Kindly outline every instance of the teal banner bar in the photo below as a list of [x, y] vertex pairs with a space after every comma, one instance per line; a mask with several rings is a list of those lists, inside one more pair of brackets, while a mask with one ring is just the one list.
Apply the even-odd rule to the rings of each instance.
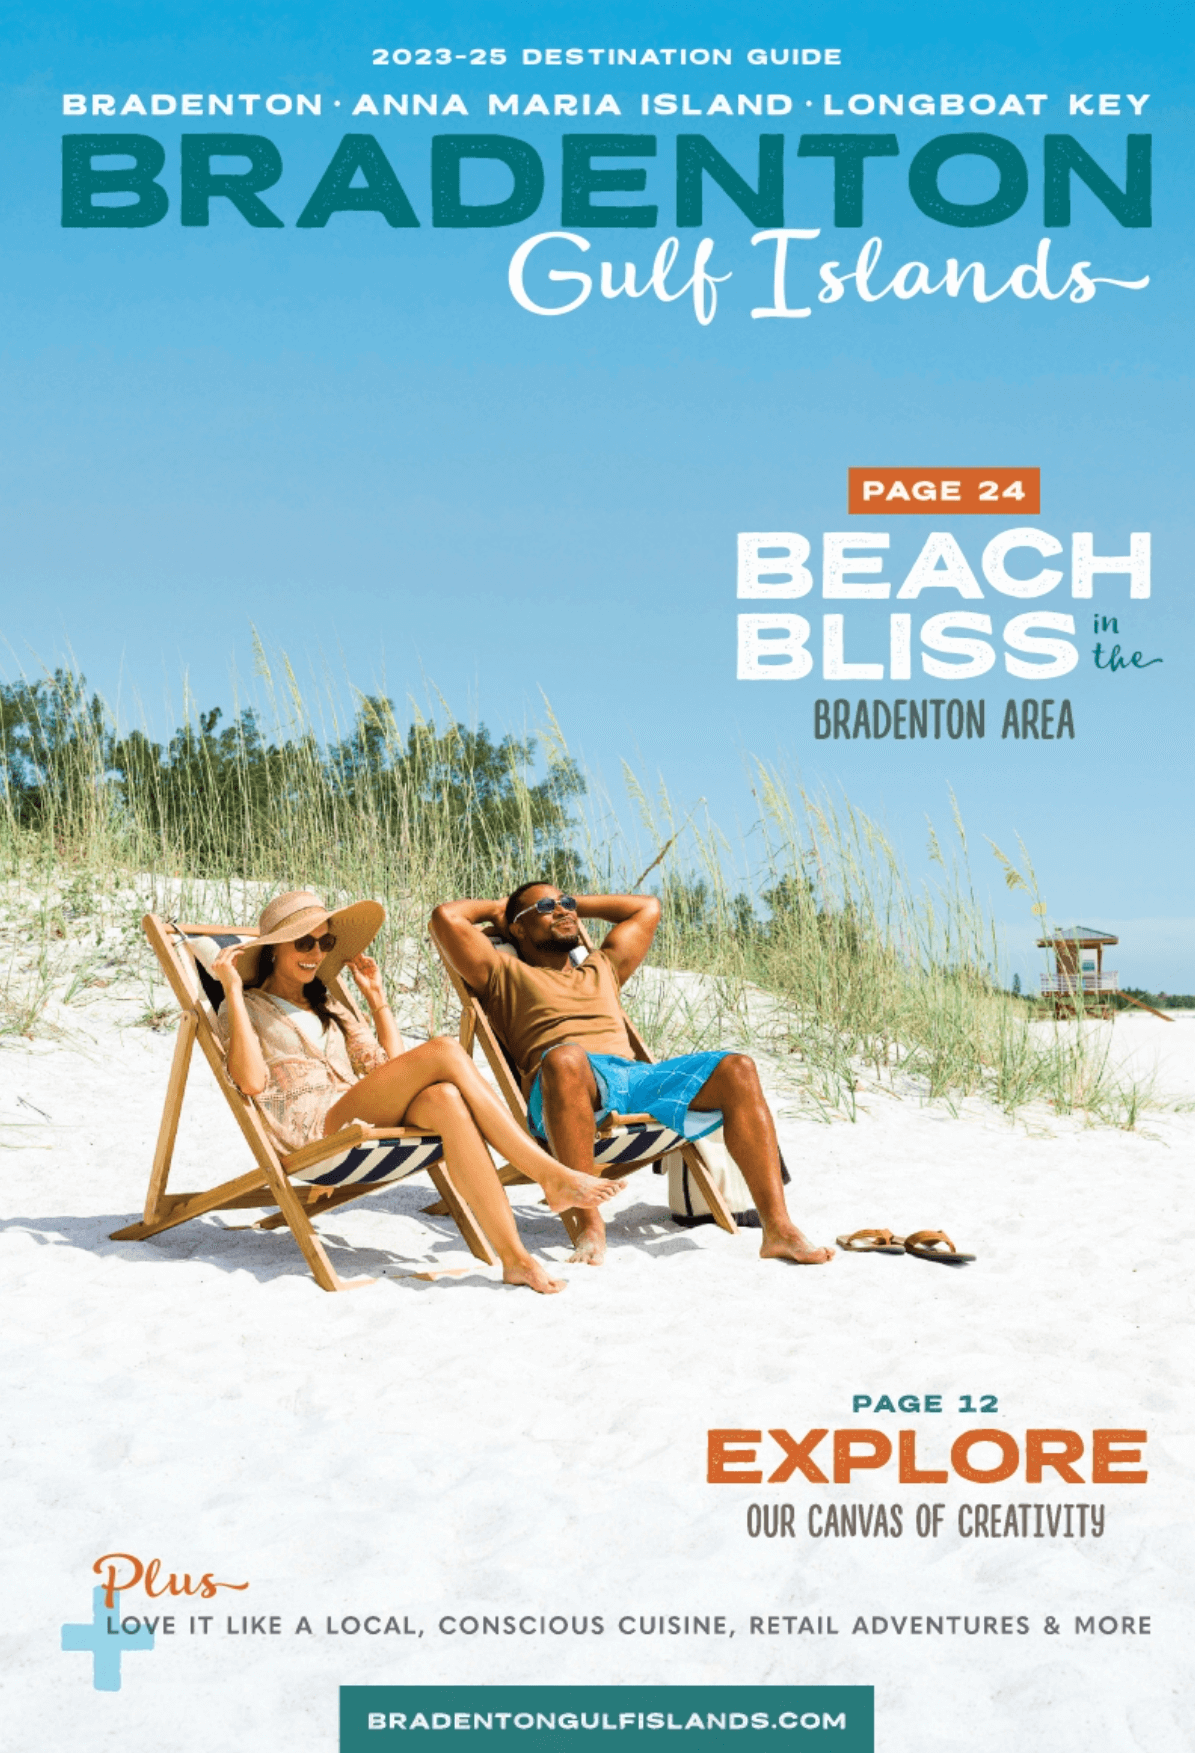
[[[776, 1753], [825, 1745], [839, 1753], [874, 1753], [874, 1688], [864, 1686], [379, 1686], [340, 1687], [340, 1753], [424, 1753], [430, 1742], [461, 1742], [452, 1753], [463, 1753], [471, 1744], [477, 1753], [556, 1753], [595, 1738], [611, 1753], [639, 1753], [643, 1748], [686, 1747], [697, 1753], [762, 1744]], [[771, 1742], [770, 1734], [781, 1733], [780, 1743]], [[674, 1737], [692, 1735], [689, 1744]]]

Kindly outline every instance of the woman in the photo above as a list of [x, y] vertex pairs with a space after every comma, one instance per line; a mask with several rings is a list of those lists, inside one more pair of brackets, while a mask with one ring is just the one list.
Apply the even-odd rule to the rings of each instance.
[[[311, 891], [296, 891], [280, 896], [263, 911], [254, 943], [224, 947], [211, 966], [225, 993], [218, 1019], [232, 1079], [256, 1104], [284, 1154], [357, 1120], [376, 1126], [407, 1124], [441, 1136], [448, 1168], [502, 1261], [504, 1281], [549, 1294], [564, 1288], [522, 1247], [510, 1206], [482, 1137], [541, 1186], [552, 1211], [600, 1205], [625, 1185], [568, 1169], [548, 1155], [515, 1123], [458, 1043], [442, 1036], [407, 1050], [387, 1002], [377, 962], [364, 953], [386, 916], [377, 902], [362, 902], [330, 913]], [[327, 985], [347, 965], [372, 1014], [378, 1038], [348, 1009], [328, 999]]]

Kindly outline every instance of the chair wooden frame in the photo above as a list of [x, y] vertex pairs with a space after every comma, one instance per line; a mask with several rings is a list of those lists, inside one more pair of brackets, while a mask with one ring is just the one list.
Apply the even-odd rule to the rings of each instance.
[[[224, 1048], [192, 954], [180, 941], [180, 934], [256, 935], [251, 927], [175, 925], [148, 913], [141, 922], [180, 1008], [181, 1016], [142, 1220], [113, 1233], [111, 1240], [140, 1241], [215, 1210], [274, 1207], [276, 1212], [253, 1227], [264, 1229], [288, 1226], [320, 1288], [330, 1292], [354, 1289], [375, 1281], [370, 1278], [343, 1280], [334, 1270], [311, 1219], [393, 1182], [353, 1182], [341, 1187], [308, 1186], [289, 1177], [328, 1161], [363, 1143], [396, 1139], [429, 1140], [434, 1136], [415, 1128], [377, 1128], [356, 1122], [291, 1154], [280, 1155], [255, 1105], [239, 1089], [227, 1071]], [[254, 1157], [254, 1169], [204, 1192], [170, 1193], [167, 1189], [178, 1126], [194, 1048], [198, 1043]], [[424, 1166], [473, 1255], [491, 1266], [497, 1258], [442, 1159]], [[337, 982], [332, 989], [337, 999], [357, 1011], [349, 994]]]
[[[460, 1003], [459, 1043], [472, 1055], [478, 1041], [510, 1112], [531, 1137], [527, 1106], [515, 1068], [490, 1021], [481, 1000], [453, 966], [432, 932], [432, 941]], [[627, 1173], [650, 1165], [663, 1174], [668, 1156], [676, 1151], [682, 1158], [701, 1193], [717, 1226], [730, 1233], [737, 1233], [737, 1224], [697, 1142], [689, 1140], [644, 1155], [641, 1159], [596, 1168], [606, 1178], [620, 1178]], [[597, 1130], [603, 1140], [619, 1132], [629, 1135], [638, 1127], [659, 1125], [649, 1114], [610, 1114]], [[635, 1058], [653, 1064], [653, 1057], [625, 1010], [621, 1013]], [[530, 1179], [508, 1164], [499, 1171], [505, 1185], [527, 1184]], [[593, 945], [582, 926], [579, 933], [586, 948], [592, 951]], [[424, 1208], [430, 1214], [443, 1215], [442, 1204]]]

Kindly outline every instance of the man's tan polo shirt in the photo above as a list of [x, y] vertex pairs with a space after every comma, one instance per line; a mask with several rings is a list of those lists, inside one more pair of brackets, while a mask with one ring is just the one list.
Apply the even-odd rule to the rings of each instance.
[[620, 983], [612, 963], [603, 951], [597, 949], [581, 964], [558, 970], [529, 965], [509, 954], [498, 955], [482, 996], [488, 1017], [516, 1063], [525, 1094], [529, 1089], [546, 1049], [567, 1041], [577, 1042], [588, 1052], [634, 1058], [619, 1003]]

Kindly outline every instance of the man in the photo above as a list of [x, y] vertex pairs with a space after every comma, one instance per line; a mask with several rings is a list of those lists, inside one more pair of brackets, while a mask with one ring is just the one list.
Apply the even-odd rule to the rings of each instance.
[[[691, 1138], [723, 1126], [727, 1149], [742, 1173], [759, 1213], [763, 1234], [760, 1256], [813, 1265], [831, 1259], [833, 1250], [812, 1245], [790, 1219], [784, 1200], [781, 1164], [774, 1125], [752, 1059], [734, 1051], [691, 1054], [650, 1067], [634, 1059], [621, 1009], [619, 991], [648, 954], [660, 918], [660, 902], [648, 895], [573, 898], [547, 882], [529, 882], [505, 900], [459, 900], [436, 907], [430, 929], [455, 970], [478, 995], [519, 1071], [533, 1129], [548, 1140], [554, 1155], [571, 1168], [593, 1174], [595, 1123], [607, 1112], [645, 1112]], [[570, 1212], [575, 1242], [573, 1261], [599, 1265], [605, 1254], [605, 1228], [597, 1209]], [[570, 954], [581, 947], [578, 918], [599, 918], [613, 925], [601, 948], [574, 965]], [[500, 953], [477, 926], [493, 926], [517, 948], [517, 958]]]

